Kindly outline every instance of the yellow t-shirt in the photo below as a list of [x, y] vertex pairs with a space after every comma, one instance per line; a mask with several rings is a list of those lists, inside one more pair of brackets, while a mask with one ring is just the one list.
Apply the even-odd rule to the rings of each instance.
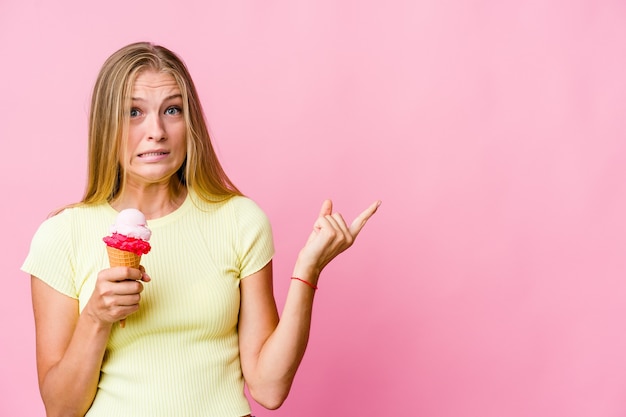
[[[105, 354], [97, 393], [87, 417], [133, 416], [238, 417], [250, 413], [250, 407], [244, 393], [244, 383], [240, 365], [237, 328], [240, 298], [239, 280], [258, 271], [270, 261], [274, 253], [271, 226], [266, 216], [252, 200], [244, 197], [233, 197], [224, 202], [206, 203], [190, 192], [185, 201], [176, 211], [164, 217], [148, 221], [148, 227], [152, 230], [151, 251], [142, 257], [142, 264], [153, 280], [145, 284], [139, 311], [127, 317], [125, 329], [114, 325]], [[78, 300], [81, 312], [92, 294], [98, 272], [109, 266], [103, 236], [108, 235], [117, 213], [108, 203], [67, 209], [42, 223], [34, 237], [22, 270], [39, 278], [58, 291]]]

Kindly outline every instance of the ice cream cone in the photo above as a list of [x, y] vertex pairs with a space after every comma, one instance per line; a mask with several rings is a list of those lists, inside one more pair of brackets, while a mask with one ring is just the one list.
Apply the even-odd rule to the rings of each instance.
[[[124, 251], [113, 247], [107, 246], [106, 248], [108, 253], [109, 261], [111, 267], [120, 266], [126, 266], [134, 268], [139, 268], [141, 256], [129, 251]], [[121, 319], [119, 324], [121, 328], [125, 328], [125, 319]]]
[[126, 266], [134, 268], [138, 268], [140, 264], [141, 259], [141, 255], [138, 255], [132, 252], [121, 250], [113, 247], [107, 246], [107, 250], [109, 261], [111, 267], [118, 266]]
[[[112, 235], [103, 237], [103, 240], [107, 246], [109, 261], [111, 267], [124, 266], [135, 268], [139, 268], [142, 254], [146, 254], [150, 251], [151, 247], [148, 241], [151, 236], [151, 230], [147, 227], [145, 215], [140, 210], [132, 208], [127, 208], [119, 212], [114, 223], [110, 230]], [[120, 327], [125, 327], [125, 321], [123, 318], [120, 322]]]

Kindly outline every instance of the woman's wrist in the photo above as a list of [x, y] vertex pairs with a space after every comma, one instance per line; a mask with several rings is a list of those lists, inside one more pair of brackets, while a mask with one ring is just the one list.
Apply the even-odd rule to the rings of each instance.
[[317, 285], [315, 285], [311, 283], [304, 279], [302, 279], [298, 277], [293, 276], [292, 275], [291, 280], [295, 280], [300, 282], [306, 285], [314, 290], [316, 290], [318, 289]]
[[298, 258], [296, 260], [293, 271], [292, 276], [304, 279], [316, 285], [322, 269], [314, 260], [302, 253], [302, 251], [298, 254]]
[[112, 328], [113, 324], [112, 322], [103, 321], [100, 316], [96, 313], [89, 302], [88, 302], [80, 316], [90, 321], [90, 325], [95, 326], [98, 332], [102, 331], [106, 331], [110, 332]]
[[309, 283], [316, 288], [320, 272], [318, 269], [312, 266], [307, 266], [303, 265], [298, 262], [297, 261], [293, 271], [292, 276], [301, 280], [303, 280]]

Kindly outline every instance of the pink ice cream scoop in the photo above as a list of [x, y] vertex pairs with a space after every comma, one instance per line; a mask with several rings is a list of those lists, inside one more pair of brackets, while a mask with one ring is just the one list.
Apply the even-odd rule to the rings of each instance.
[[119, 212], [115, 222], [110, 229], [112, 235], [102, 238], [108, 247], [115, 248], [124, 251], [133, 253], [139, 256], [146, 254], [152, 249], [148, 241], [151, 236], [151, 230], [147, 227], [145, 217], [143, 213], [136, 209], [126, 209]]

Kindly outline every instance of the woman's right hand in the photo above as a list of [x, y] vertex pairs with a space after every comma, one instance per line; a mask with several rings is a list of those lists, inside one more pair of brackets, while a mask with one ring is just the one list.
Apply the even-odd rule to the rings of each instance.
[[102, 270], [98, 274], [94, 290], [88, 303], [85, 308], [85, 312], [90, 315], [93, 319], [102, 324], [112, 324], [121, 321], [131, 314], [138, 310], [142, 292], [144, 288], [142, 282], [149, 282], [150, 278], [141, 265], [139, 269], [122, 266], [118, 266]]

